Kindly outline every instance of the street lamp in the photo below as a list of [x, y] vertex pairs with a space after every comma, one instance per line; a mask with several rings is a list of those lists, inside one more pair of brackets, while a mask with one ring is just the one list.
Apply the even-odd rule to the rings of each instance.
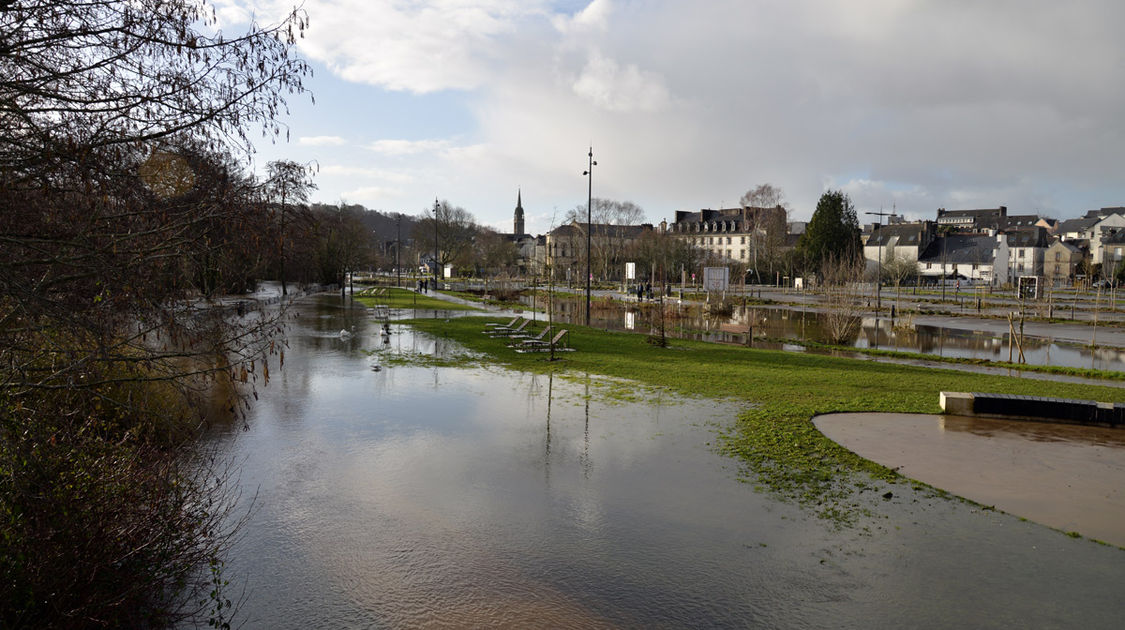
[[434, 269], [434, 286], [433, 291], [437, 292], [438, 286], [438, 282], [439, 264], [438, 260], [439, 256], [438, 237], [438, 215], [440, 211], [440, 206], [437, 198], [435, 196], [435, 201], [433, 213], [434, 249], [433, 263]]
[[[882, 240], [880, 236], [878, 243], [877, 300], [876, 314], [881, 310], [881, 294], [882, 272]], [[877, 232], [881, 227], [881, 221], [884, 216], [892, 217], [897, 216], [895, 212], [886, 213], [881, 210], [877, 212], [870, 211], [865, 214], [879, 216]]]
[[592, 145], [588, 154], [588, 169], [582, 173], [588, 177], [587, 232], [586, 298], [586, 326], [590, 325], [591, 283], [591, 257], [592, 203], [592, 167], [598, 163], [592, 159]]
[[396, 231], [395, 254], [396, 286], [396, 288], [401, 286], [401, 273], [399, 257], [401, 238], [401, 212], [396, 217]]

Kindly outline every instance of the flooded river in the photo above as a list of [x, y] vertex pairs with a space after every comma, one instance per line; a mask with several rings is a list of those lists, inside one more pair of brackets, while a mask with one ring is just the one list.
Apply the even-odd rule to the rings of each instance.
[[497, 369], [388, 366], [381, 352], [451, 353], [457, 349], [393, 323], [388, 338], [362, 312], [342, 309], [335, 297], [302, 300], [289, 334], [285, 365], [263, 389], [245, 422], [216, 431], [212, 439], [219, 456], [238, 463], [244, 507], [256, 506], [226, 562], [232, 593], [243, 597], [237, 621], [253, 628], [567, 627], [975, 628], [1044, 627], [1116, 628], [1125, 612], [1118, 586], [1125, 581], [1125, 553], [1009, 516], [919, 494], [902, 484], [867, 493], [872, 515], [855, 528], [843, 530], [756, 490], [740, 476], [738, 463], [713, 452], [716, 429], [733, 423], [739, 404], [677, 398], [581, 375], [537, 376]]

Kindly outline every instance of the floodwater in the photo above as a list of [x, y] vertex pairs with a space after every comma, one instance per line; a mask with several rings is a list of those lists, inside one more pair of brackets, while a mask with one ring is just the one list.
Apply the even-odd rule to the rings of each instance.
[[829, 438], [861, 456], [897, 470], [904, 475], [975, 501], [1070, 532], [1070, 531], [1125, 547], [1125, 431], [1108, 428], [941, 415], [845, 413], [819, 416], [814, 423]]
[[300, 301], [288, 337], [285, 365], [259, 393], [245, 422], [216, 431], [212, 440], [218, 456], [239, 463], [243, 507], [256, 506], [225, 563], [230, 594], [243, 601], [234, 622], [253, 628], [555, 627], [622, 628], [770, 627], [777, 628], [1118, 627], [1125, 609], [1118, 587], [1125, 581], [1125, 553], [1006, 515], [919, 493], [902, 484], [864, 493], [858, 497], [873, 513], [855, 528], [839, 529], [807, 511], [754, 490], [732, 460], [713, 452], [716, 429], [733, 423], [740, 404], [683, 399], [578, 374], [564, 378], [480, 368], [390, 366], [384, 353], [456, 354], [457, 347], [393, 324], [387, 338], [363, 311], [341, 309], [336, 298], [321, 296]]
[[[751, 334], [756, 347], [774, 349], [797, 350], [801, 348], [762, 339], [790, 339], [820, 343], [829, 343], [822, 312], [794, 308], [738, 305], [730, 316], [710, 316], [698, 305], [680, 305], [670, 300], [664, 329], [668, 335], [714, 342], [745, 344]], [[867, 316], [856, 318], [853, 334], [836, 345], [920, 353], [952, 358], [964, 358], [1019, 362], [1019, 348], [1009, 342], [1009, 335], [985, 331], [916, 324], [908, 319]], [[1023, 339], [1024, 360], [1026, 364], [1125, 371], [1125, 349], [1102, 345], [1096, 348], [1084, 344], [1025, 335]], [[592, 325], [603, 329], [648, 331], [658, 326], [656, 309], [633, 302], [618, 302], [610, 306], [599, 304], [591, 314]], [[585, 323], [585, 299], [557, 299], [554, 316], [561, 321]]]

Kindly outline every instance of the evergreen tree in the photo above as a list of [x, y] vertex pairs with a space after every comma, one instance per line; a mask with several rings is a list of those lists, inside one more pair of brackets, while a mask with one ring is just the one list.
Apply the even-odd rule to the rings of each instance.
[[860, 227], [855, 209], [847, 195], [840, 191], [828, 191], [821, 196], [813, 215], [798, 243], [798, 248], [808, 269], [819, 270], [825, 261], [831, 259], [842, 260], [860, 256]]

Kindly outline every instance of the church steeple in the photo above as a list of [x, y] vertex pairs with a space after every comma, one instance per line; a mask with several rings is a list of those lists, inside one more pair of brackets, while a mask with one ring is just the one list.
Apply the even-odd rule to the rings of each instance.
[[522, 207], [522, 191], [518, 188], [517, 197], [517, 205], [514, 212], [514, 223], [513, 227], [515, 235], [521, 235], [525, 233], [524, 211]]

